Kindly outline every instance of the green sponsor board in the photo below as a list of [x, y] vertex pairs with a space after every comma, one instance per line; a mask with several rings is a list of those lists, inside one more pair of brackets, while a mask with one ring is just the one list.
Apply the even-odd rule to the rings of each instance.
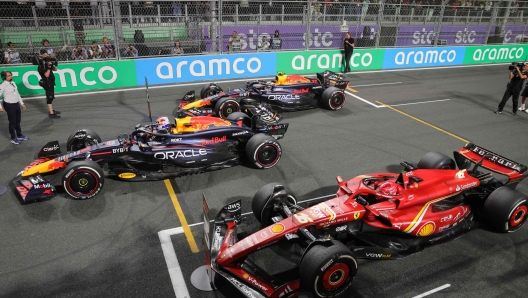
[[[109, 61], [59, 64], [55, 72], [56, 84], [55, 92], [74, 92], [87, 90], [117, 88], [137, 86], [135, 61], [127, 60], [129, 61]], [[37, 66], [33, 65], [29, 66], [0, 67], [0, 71], [4, 70], [8, 70], [12, 72], [14, 76], [14, 81], [17, 85], [20, 94], [23, 96], [39, 94], [45, 94], [44, 90], [38, 84], [40, 77], [37, 70]]]
[[[325, 70], [340, 71], [344, 71], [344, 58], [343, 51], [339, 50], [325, 50], [321, 51], [297, 52], [277, 52], [277, 71], [282, 71], [288, 74], [300, 74], [320, 72]], [[369, 70], [382, 69], [385, 49], [355, 49], [350, 61], [350, 66], [352, 71], [357, 70]]]
[[470, 46], [466, 47], [466, 50], [464, 58], [464, 64], [477, 64], [498, 63], [505, 62], [524, 61], [528, 53], [528, 45], [515, 44], [513, 45], [483, 46], [476, 46], [474, 47]]

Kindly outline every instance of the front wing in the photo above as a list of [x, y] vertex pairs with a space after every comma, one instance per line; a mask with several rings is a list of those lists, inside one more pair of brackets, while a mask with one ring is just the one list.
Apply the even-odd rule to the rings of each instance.
[[24, 203], [30, 203], [39, 200], [53, 198], [56, 194], [56, 190], [50, 181], [45, 180], [41, 175], [25, 176], [18, 176], [13, 180], [13, 184], [14, 184]]

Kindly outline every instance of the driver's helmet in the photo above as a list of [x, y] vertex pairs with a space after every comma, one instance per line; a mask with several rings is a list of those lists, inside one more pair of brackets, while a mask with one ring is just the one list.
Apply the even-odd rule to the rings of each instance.
[[380, 183], [377, 188], [378, 192], [384, 195], [389, 195], [394, 196], [400, 194], [402, 190], [402, 186], [397, 183], [388, 181], [387, 181]]
[[158, 131], [163, 130], [169, 130], [171, 125], [171, 124], [168, 117], [163, 116], [158, 118], [157, 119], [156, 121], [157, 125], [157, 129]]
[[276, 79], [276, 83], [277, 85], [281, 85], [285, 84], [287, 77], [284, 72], [279, 71], [277, 74]]

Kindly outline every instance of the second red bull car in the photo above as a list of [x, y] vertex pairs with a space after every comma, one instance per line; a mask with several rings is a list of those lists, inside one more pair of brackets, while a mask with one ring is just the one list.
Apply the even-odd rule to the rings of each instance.
[[[253, 197], [252, 208], [254, 215], [263, 227], [254, 233], [238, 233], [241, 220], [241, 200], [224, 206], [215, 218], [212, 234], [205, 239], [208, 264], [212, 269], [210, 277], [213, 287], [219, 279], [227, 281], [247, 297], [258, 298], [270, 297], [275, 298], [297, 297], [302, 286], [316, 297], [333, 297], [342, 294], [350, 287], [358, 269], [358, 259], [384, 260], [401, 258], [421, 251], [425, 247], [445, 242], [453, 239], [485, 222], [499, 232], [516, 232], [527, 220], [528, 207], [527, 196], [515, 190], [516, 185], [525, 178], [526, 166], [503, 157], [469, 142], [465, 147], [454, 152], [455, 160], [437, 152], [427, 153], [417, 165], [402, 161], [405, 171], [400, 173], [380, 172], [357, 176], [347, 181], [337, 176], [338, 188], [335, 197], [311, 206], [303, 207], [298, 204], [295, 196], [286, 186], [276, 183], [265, 185]], [[271, 274], [261, 267], [269, 263], [268, 269], [274, 269], [287, 261], [281, 261], [277, 252], [268, 262], [258, 259], [266, 248], [276, 252], [285, 245], [287, 250], [283, 257], [298, 261], [283, 272]], [[503, 183], [494, 177], [494, 173], [504, 175]]]
[[201, 89], [200, 99], [196, 99], [194, 91], [187, 93], [178, 106], [179, 110], [178, 114], [182, 116], [195, 115], [213, 115], [225, 119], [230, 114], [236, 112], [244, 112], [252, 116], [256, 114], [266, 117], [270, 122], [277, 121], [278, 116], [277, 112], [303, 110], [321, 107], [331, 110], [338, 110], [344, 106], [346, 97], [344, 91], [350, 82], [341, 79], [341, 75], [330, 71], [316, 74], [316, 78], [310, 78], [299, 75], [288, 75], [281, 73], [277, 75], [275, 81], [250, 81], [243, 87], [228, 91], [225, 91], [215, 83], [208, 84]]
[[67, 153], [62, 155], [58, 141], [51, 142], [44, 146], [40, 152], [38, 158], [20, 172], [13, 182], [22, 199], [23, 204], [52, 197], [56, 194], [56, 187], [62, 187], [69, 196], [79, 199], [87, 199], [99, 194], [104, 184], [104, 178], [109, 177], [129, 181], [143, 181], [164, 179], [230, 167], [246, 161], [260, 169], [270, 168], [277, 164], [282, 154], [282, 149], [277, 140], [283, 137], [288, 127], [287, 123], [268, 125], [256, 118], [251, 119], [243, 113], [235, 113], [226, 119], [202, 116], [177, 119], [175, 124], [171, 124], [166, 117], [160, 117], [156, 124], [137, 125], [131, 134], [125, 134], [113, 140], [102, 142], [101, 138], [93, 131], [86, 129], [77, 130], [67, 140]]

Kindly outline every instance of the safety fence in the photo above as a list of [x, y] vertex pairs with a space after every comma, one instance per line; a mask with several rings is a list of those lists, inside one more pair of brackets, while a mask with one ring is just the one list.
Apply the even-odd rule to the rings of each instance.
[[[241, 53], [228, 55], [202, 55], [143, 59], [59, 64], [56, 73], [56, 92], [75, 92], [89, 90], [144, 86], [146, 77], [151, 85], [204, 81], [215, 81], [225, 79], [247, 79], [259, 77], [274, 77], [278, 70], [290, 74], [311, 74], [328, 70], [339, 72], [344, 70], [343, 51], [335, 50], [266, 52]], [[397, 48], [373, 48], [355, 49], [350, 60], [351, 71], [447, 66], [480, 64], [522, 61], [528, 52], [528, 45], [515, 44], [509, 45], [465, 46]], [[12, 72], [19, 91], [23, 96], [45, 93], [38, 83], [40, 77], [35, 66], [12, 66], [8, 69]]]
[[[27, 1], [0, 1], [0, 51], [4, 53], [2, 63], [11, 62], [9, 57], [18, 55], [17, 63], [29, 63], [32, 55], [40, 53], [45, 38], [59, 60], [64, 62], [97, 59], [129, 59], [158, 56], [238, 53], [261, 51], [286, 51], [341, 48], [344, 32], [351, 32], [356, 48], [477, 45], [484, 44], [522, 43], [528, 41], [528, 15], [526, 1], [414, 0], [311, 0], [201, 1], [196, 0], [180, 1], [137, 0], [131, 1], [107, 0], [79, 1], [31, 0]], [[111, 49], [109, 54], [102, 49]]]

